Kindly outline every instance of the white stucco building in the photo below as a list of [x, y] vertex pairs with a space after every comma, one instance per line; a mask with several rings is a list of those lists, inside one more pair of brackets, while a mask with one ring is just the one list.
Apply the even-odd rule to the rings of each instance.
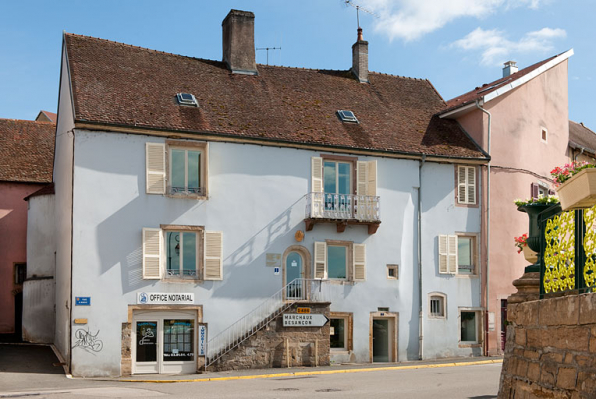
[[348, 71], [322, 71], [255, 65], [252, 13], [232, 11], [224, 21], [224, 62], [184, 57], [68, 33], [64, 38], [54, 174], [55, 201], [32, 201], [30, 213], [38, 216], [53, 206], [56, 261], [56, 312], [55, 343], [74, 375], [93, 376], [150, 373], [195, 372], [214, 348], [203, 345], [264, 302], [278, 306], [306, 298], [330, 302], [330, 358], [332, 362], [391, 362], [438, 357], [480, 355], [483, 336], [479, 260], [481, 223], [478, 167], [488, 159], [457, 123], [434, 116], [445, 104], [428, 81], [368, 72], [367, 43], [360, 37], [353, 49], [354, 66]]

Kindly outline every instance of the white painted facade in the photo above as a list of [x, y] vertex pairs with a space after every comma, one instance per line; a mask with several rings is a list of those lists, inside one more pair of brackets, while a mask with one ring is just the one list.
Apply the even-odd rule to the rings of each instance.
[[[438, 271], [438, 234], [476, 233], [480, 231], [480, 208], [455, 206], [455, 165], [426, 162], [421, 166], [422, 185], [419, 180], [419, 160], [377, 158], [377, 193], [381, 202], [381, 225], [375, 234], [369, 235], [366, 226], [348, 226], [343, 233], [338, 233], [335, 224], [316, 224], [300, 243], [295, 240], [295, 232], [305, 229], [305, 195], [311, 191], [311, 159], [327, 152], [220, 142], [209, 142], [209, 198], [205, 200], [178, 198], [146, 193], [145, 147], [147, 142], [165, 143], [162, 137], [75, 129], [74, 134], [62, 134], [73, 126], [71, 108], [61, 103], [56, 154], [56, 281], [56, 345], [65, 358], [71, 356], [71, 373], [78, 376], [113, 376], [121, 374], [121, 348], [123, 323], [128, 321], [128, 306], [137, 304], [137, 293], [194, 293], [194, 304], [203, 306], [203, 321], [213, 336], [247, 313], [283, 286], [282, 273], [275, 275], [272, 267], [266, 267], [266, 253], [283, 254], [291, 245], [302, 245], [313, 257], [315, 241], [340, 240], [366, 245], [366, 282], [322, 282], [331, 303], [331, 311], [353, 313], [353, 351], [331, 352], [332, 362], [370, 362], [369, 346], [371, 313], [383, 308], [399, 314], [397, 350], [398, 361], [419, 359], [418, 276], [418, 189], [421, 185], [422, 219], [422, 292], [424, 345], [423, 356], [429, 358], [480, 354], [479, 348], [459, 347], [458, 309], [480, 307], [480, 278], [440, 275]], [[222, 281], [178, 282], [142, 279], [142, 228], [159, 228], [161, 224], [203, 226], [206, 231], [223, 231], [223, 277]], [[444, 293], [447, 299], [447, 318], [428, 319], [428, 295], [432, 292]], [[77, 332], [81, 327], [102, 341], [102, 350], [95, 352], [77, 346]], [[72, 193], [72, 293], [70, 289], [70, 200]], [[398, 280], [387, 278], [386, 264], [399, 264]], [[90, 297], [91, 306], [74, 306], [75, 297]], [[68, 99], [68, 87], [63, 86], [61, 100]], [[74, 319], [88, 319], [84, 326], [74, 324]], [[373, 161], [374, 157], [359, 156], [358, 161]]]

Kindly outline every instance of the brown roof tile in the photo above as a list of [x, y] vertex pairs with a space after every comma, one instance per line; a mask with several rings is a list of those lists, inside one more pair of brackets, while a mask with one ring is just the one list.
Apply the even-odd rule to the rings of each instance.
[[0, 119], [0, 181], [47, 183], [52, 181], [55, 132], [56, 124], [49, 122], [44, 122], [8, 119]]
[[[370, 84], [361, 84], [347, 71], [315, 70], [258, 65], [259, 76], [232, 74], [222, 62], [180, 56], [84, 36], [65, 34], [77, 121], [168, 130], [215, 134], [236, 137], [401, 153], [411, 153], [463, 158], [486, 158], [455, 121], [434, 119], [433, 115], [445, 107], [445, 103], [428, 81], [373, 73], [369, 75]], [[177, 92], [193, 93], [200, 104], [199, 108], [178, 105], [176, 99]], [[341, 123], [335, 114], [340, 108], [354, 111], [361, 124]]]
[[583, 123], [577, 123], [570, 120], [569, 123], [569, 140], [570, 146], [577, 148], [583, 148], [592, 154], [596, 154], [596, 133], [584, 126]]

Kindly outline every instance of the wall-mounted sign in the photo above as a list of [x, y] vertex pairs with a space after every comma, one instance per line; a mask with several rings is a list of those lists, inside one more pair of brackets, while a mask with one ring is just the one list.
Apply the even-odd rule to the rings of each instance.
[[299, 230], [295, 233], [295, 238], [297, 242], [301, 242], [303, 240], [305, 235], [303, 231]]
[[207, 331], [207, 326], [205, 325], [199, 325], [198, 328], [198, 335], [199, 339], [198, 348], [198, 356], [205, 356], [206, 354]]
[[152, 293], [138, 292], [137, 295], [137, 304], [194, 304], [194, 293]]
[[280, 267], [275, 267], [274, 270], [274, 275], [279, 275], [280, 273]]
[[310, 314], [311, 312], [311, 308], [303, 307], [298, 307], [297, 309], [297, 313], [302, 314]]
[[278, 253], [267, 253], [266, 256], [266, 266], [269, 267], [281, 267], [281, 261], [282, 255]]
[[75, 297], [75, 305], [78, 306], [90, 306], [90, 297]]
[[283, 327], [323, 327], [329, 320], [325, 315], [321, 314], [283, 314]]
[[74, 324], [86, 324], [88, 323], [88, 319], [86, 318], [77, 318], [75, 319], [74, 320]]

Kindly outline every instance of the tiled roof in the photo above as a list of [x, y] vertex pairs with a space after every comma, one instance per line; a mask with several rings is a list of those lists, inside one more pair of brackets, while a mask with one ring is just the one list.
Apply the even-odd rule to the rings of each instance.
[[24, 198], [27, 202], [30, 198], [45, 195], [51, 195], [55, 194], [54, 182], [44, 185], [43, 187], [29, 195]]
[[0, 181], [47, 183], [52, 181], [55, 132], [56, 124], [49, 122], [43, 122], [8, 119], [0, 119]]
[[57, 122], [57, 114], [52, 112], [41, 110], [36, 118], [36, 121], [49, 121], [55, 123]]
[[569, 142], [570, 146], [577, 148], [583, 148], [592, 154], [596, 154], [596, 133], [586, 127], [581, 123], [577, 123], [569, 120]]
[[484, 84], [480, 87], [477, 87], [473, 90], [447, 101], [447, 108], [442, 112], [446, 112], [474, 102], [503, 87], [513, 82], [534, 71], [555, 58], [562, 54], [559, 54], [522, 69], [515, 73], [489, 83]]
[[[81, 122], [210, 134], [300, 144], [310, 144], [398, 153], [410, 153], [465, 158], [486, 158], [456, 122], [432, 116], [446, 106], [429, 81], [373, 73], [369, 75], [370, 84], [361, 84], [347, 71], [314, 70], [258, 65], [259, 76], [232, 74], [222, 62], [180, 56], [84, 36], [65, 34], [77, 122]], [[175, 98], [178, 92], [194, 93], [200, 107], [179, 106]], [[360, 124], [341, 123], [335, 114], [339, 109], [353, 110]]]

